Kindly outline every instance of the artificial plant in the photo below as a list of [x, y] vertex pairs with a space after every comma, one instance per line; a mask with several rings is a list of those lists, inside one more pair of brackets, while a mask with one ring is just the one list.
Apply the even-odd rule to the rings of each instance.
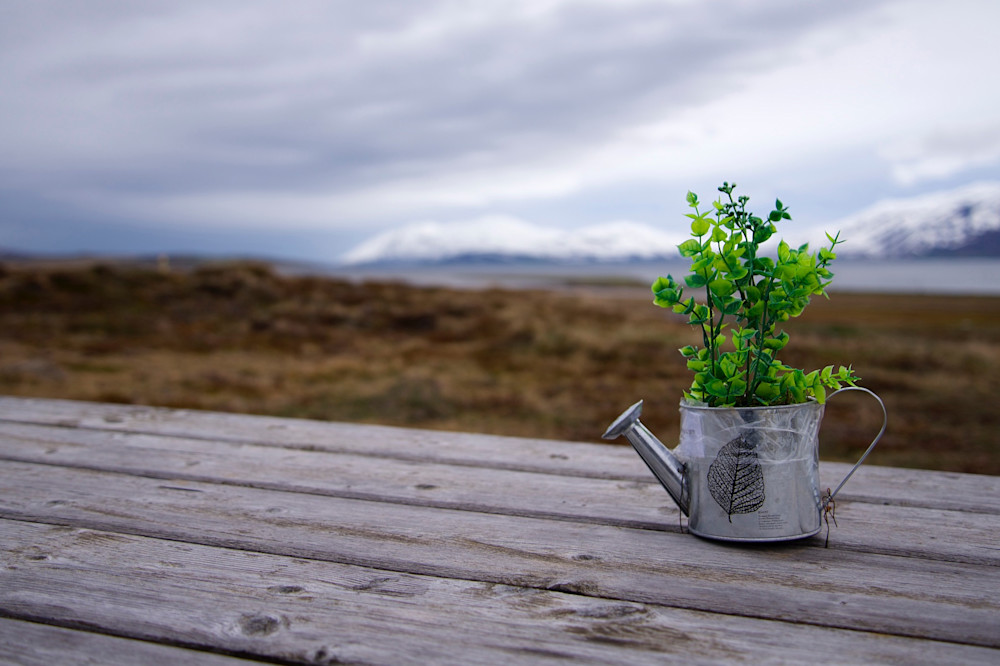
[[745, 407], [802, 403], [812, 399], [824, 404], [827, 389], [837, 390], [845, 384], [854, 386], [858, 378], [850, 367], [830, 367], [808, 372], [782, 364], [776, 356], [787, 344], [790, 336], [777, 326], [802, 313], [813, 295], [824, 295], [834, 276], [829, 267], [835, 258], [840, 235], [825, 234], [831, 245], [811, 253], [807, 244], [794, 249], [781, 239], [775, 257], [762, 255], [762, 247], [776, 232], [776, 224], [792, 217], [779, 199], [765, 221], [747, 210], [748, 196], [732, 197], [736, 185], [725, 182], [718, 189], [723, 195], [709, 209], [701, 212], [697, 195], [688, 191], [687, 202], [693, 212], [686, 215], [691, 221], [691, 238], [678, 246], [681, 255], [691, 260], [690, 271], [683, 281], [688, 288], [703, 290], [703, 302], [692, 296], [684, 298], [684, 288], [671, 276], [658, 278], [652, 286], [655, 304], [688, 316], [688, 323], [701, 331], [702, 346], [688, 345], [680, 349], [695, 377], [684, 398], [689, 401], [717, 407]]

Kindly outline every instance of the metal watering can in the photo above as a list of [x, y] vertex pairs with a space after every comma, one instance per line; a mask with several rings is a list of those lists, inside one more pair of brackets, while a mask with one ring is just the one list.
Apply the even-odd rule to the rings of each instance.
[[671, 452], [639, 420], [644, 402], [638, 401], [615, 420], [602, 437], [609, 440], [624, 435], [685, 515], [689, 516], [688, 530], [701, 537], [730, 541], [762, 542], [792, 540], [812, 536], [820, 531], [824, 510], [877, 444], [886, 429], [887, 415], [883, 401], [873, 392], [861, 387], [845, 387], [829, 395], [853, 390], [866, 392], [876, 399], [883, 410], [883, 426], [862, 456], [832, 493], [822, 494], [819, 479], [818, 435], [825, 405], [814, 401], [790, 405], [737, 408], [710, 407], [681, 403], [680, 444]]

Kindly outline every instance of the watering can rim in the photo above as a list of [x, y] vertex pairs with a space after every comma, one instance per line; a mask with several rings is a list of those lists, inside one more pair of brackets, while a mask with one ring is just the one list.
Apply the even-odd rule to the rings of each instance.
[[825, 403], [819, 403], [815, 398], [809, 397], [806, 402], [784, 404], [778, 405], [760, 405], [743, 407], [731, 406], [712, 406], [702, 403], [688, 401], [687, 399], [681, 399], [680, 403], [680, 407], [684, 409], [714, 411], [737, 411], [741, 412], [748, 411], [780, 410], [798, 408], [821, 408], [825, 407]]

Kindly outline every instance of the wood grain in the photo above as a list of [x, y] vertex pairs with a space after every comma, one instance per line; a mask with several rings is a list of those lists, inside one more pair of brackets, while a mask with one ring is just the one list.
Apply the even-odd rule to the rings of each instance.
[[241, 659], [152, 642], [127, 639], [89, 631], [71, 629], [39, 623], [0, 618], [0, 663], [22, 666], [51, 666], [58, 664], [105, 666], [134, 666], [138, 664], [201, 664], [205, 666], [238, 666], [246, 662]]
[[[219, 483], [368, 500], [669, 531], [681, 531], [681, 513], [658, 484], [538, 473], [375, 457], [173, 437], [0, 423], [0, 459], [105, 470], [156, 478]], [[857, 551], [1000, 565], [1000, 552], [994, 546], [995, 515], [976, 512], [946, 513], [941, 510], [877, 503], [858, 512], [850, 500], [841, 499], [832, 538], [838, 547]], [[936, 525], [934, 531], [912, 530], [907, 524]], [[820, 548], [823, 539], [816, 537], [804, 543]]]
[[[0, 483], [0, 517], [106, 530], [209, 545], [368, 566], [386, 570], [573, 592], [586, 595], [725, 613], [992, 646], [1000, 645], [1000, 632], [994, 622], [1000, 603], [993, 591], [1000, 588], [1000, 567], [816, 547], [798, 544], [750, 548], [710, 544], [685, 534], [313, 495], [207, 483], [181, 482], [89, 470], [10, 462]], [[913, 618], [936, 618], [916, 623]]]
[[[293, 419], [63, 400], [44, 400], [0, 396], [0, 421], [55, 425], [73, 429], [92, 429], [193, 438], [214, 442], [249, 443], [276, 447], [347, 453], [417, 462], [429, 462], [649, 483], [656, 483], [634, 451], [626, 445], [568, 442]], [[852, 501], [1000, 514], [1000, 477], [867, 466], [861, 466], [837, 498]], [[834, 488], [852, 467], [841, 463], [821, 463], [821, 484]], [[671, 433], [660, 433], [661, 438], [669, 445]]]
[[[334, 563], [268, 555], [95, 531], [25, 523], [0, 523], [5, 564], [0, 602], [7, 611], [71, 623], [82, 614], [108, 631], [148, 641], [171, 642], [294, 663], [469, 664], [511, 663], [662, 664], [666, 658], [695, 663], [729, 662], [808, 663], [818, 654], [835, 654], [839, 663], [990, 663], [997, 651], [984, 648], [716, 614], [489, 583], [396, 573]], [[10, 542], [32, 543], [29, 549], [11, 550]]]
[[[662, 663], [666, 661], [806, 663], [834, 654], [838, 663], [997, 663], [1000, 659], [1000, 547], [1000, 477], [862, 467], [838, 498], [837, 521], [826, 549], [821, 536], [792, 543], [749, 547], [704, 541], [681, 531], [680, 514], [629, 446], [564, 442], [90, 403], [0, 397], [0, 663], [238, 663], [243, 659], [291, 663]], [[835, 485], [850, 466], [823, 463], [823, 485]]]

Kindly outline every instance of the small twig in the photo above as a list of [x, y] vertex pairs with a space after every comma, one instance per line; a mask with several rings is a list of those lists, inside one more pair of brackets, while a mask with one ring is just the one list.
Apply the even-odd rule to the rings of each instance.
[[836, 508], [836, 503], [834, 499], [830, 488], [827, 488], [826, 493], [823, 498], [823, 515], [827, 530], [824, 548], [828, 548], [829, 544], [830, 526], [830, 519], [832, 518], [835, 526], [838, 526], [835, 514]]

